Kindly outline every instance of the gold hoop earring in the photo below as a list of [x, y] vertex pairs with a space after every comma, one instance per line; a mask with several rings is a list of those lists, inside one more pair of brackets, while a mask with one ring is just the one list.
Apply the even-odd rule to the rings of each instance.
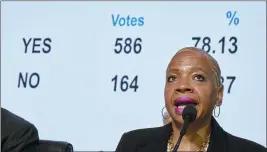
[[[220, 113], [220, 106], [215, 105], [213, 112], [213, 113], [215, 117], [219, 117]], [[219, 111], [218, 109], [218, 114], [216, 116], [216, 112], [214, 111], [216, 111], [216, 107], [218, 107]]]
[[169, 114], [168, 113], [167, 111], [167, 117], [164, 113], [164, 109], [166, 109], [166, 107], [163, 107], [161, 112], [162, 114], [163, 119], [165, 119], [165, 120], [170, 118]]

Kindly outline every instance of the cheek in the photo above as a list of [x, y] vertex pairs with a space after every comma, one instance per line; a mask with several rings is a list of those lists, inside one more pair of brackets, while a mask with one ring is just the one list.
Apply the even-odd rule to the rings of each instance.
[[165, 88], [164, 94], [165, 100], [165, 104], [169, 104], [171, 101], [172, 96], [173, 92], [172, 94], [173, 90], [172, 87], [166, 85]]
[[214, 105], [216, 101], [216, 93], [212, 87], [200, 87], [202, 88], [198, 88], [197, 90], [200, 100], [200, 101], [203, 106], [203, 108], [208, 109], [214, 106]]

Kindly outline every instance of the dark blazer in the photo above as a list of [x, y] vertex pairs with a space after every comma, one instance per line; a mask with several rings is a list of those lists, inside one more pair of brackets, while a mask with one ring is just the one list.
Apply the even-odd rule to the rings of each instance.
[[[123, 134], [116, 149], [116, 152], [167, 152], [167, 143], [172, 131], [171, 123], [168, 124], [161, 127], [153, 128], [141, 129], [128, 132]], [[212, 130], [210, 140], [210, 144], [208, 148], [207, 152], [267, 152], [267, 149], [261, 145], [251, 141], [234, 136], [224, 131], [217, 122], [214, 118], [212, 118], [211, 125]]]
[[35, 126], [22, 118], [18, 116], [3, 108], [1, 108], [1, 152], [39, 152], [38, 145], [39, 141], [39, 137], [38, 132]]

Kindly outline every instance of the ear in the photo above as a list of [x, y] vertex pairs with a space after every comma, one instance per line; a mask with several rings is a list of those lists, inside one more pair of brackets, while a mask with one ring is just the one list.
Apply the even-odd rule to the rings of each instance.
[[221, 106], [222, 104], [223, 97], [224, 87], [222, 84], [219, 88], [218, 86], [217, 93], [217, 95], [216, 106]]

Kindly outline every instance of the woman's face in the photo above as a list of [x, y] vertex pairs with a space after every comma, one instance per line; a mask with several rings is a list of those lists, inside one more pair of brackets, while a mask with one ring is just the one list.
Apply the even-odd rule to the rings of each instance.
[[190, 50], [181, 52], [175, 55], [169, 64], [166, 75], [165, 96], [165, 104], [170, 116], [171, 116], [173, 121], [183, 123], [182, 112], [185, 105], [190, 104], [194, 104], [197, 110], [197, 116], [195, 121], [204, 121], [208, 119], [212, 116], [212, 111], [215, 105], [215, 104], [219, 105], [221, 104], [222, 94], [223, 89], [221, 87], [217, 87], [216, 77], [213, 68], [212, 62], [203, 52], [194, 50]]

